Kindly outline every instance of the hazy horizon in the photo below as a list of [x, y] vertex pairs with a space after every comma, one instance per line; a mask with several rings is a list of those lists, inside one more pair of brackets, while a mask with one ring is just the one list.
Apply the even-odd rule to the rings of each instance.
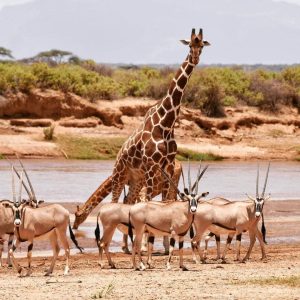
[[189, 38], [192, 27], [202, 27], [204, 31], [204, 37], [213, 45], [204, 49], [201, 59], [203, 64], [295, 64], [300, 63], [299, 55], [300, 51], [300, 0], [277, 1], [273, 0], [212, 0], [208, 2], [204, 0], [187, 0], [183, 3], [179, 0], [150, 0], [146, 1], [136, 0], [125, 1], [121, 0], [0, 0], [0, 46], [11, 49], [17, 59], [35, 56], [39, 52], [55, 48], [70, 51], [84, 59], [89, 58], [101, 63], [126, 64], [179, 64], [185, 57], [189, 49], [178, 42], [181, 38]]

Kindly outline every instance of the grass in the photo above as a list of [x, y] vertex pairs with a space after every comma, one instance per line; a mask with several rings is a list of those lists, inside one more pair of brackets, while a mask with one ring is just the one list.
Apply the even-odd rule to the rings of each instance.
[[187, 161], [188, 159], [192, 161], [201, 161], [199, 160], [206, 161], [219, 161], [223, 159], [223, 157], [212, 153], [202, 153], [194, 151], [184, 148], [178, 148], [176, 158], [181, 161]]
[[55, 141], [68, 158], [75, 159], [95, 159], [104, 160], [115, 159], [118, 153], [118, 152], [125, 140], [126, 139], [118, 137], [114, 138], [108, 138], [86, 137], [82, 137], [75, 135], [58, 135], [55, 140]]
[[241, 281], [233, 282], [233, 284], [239, 284], [237, 285], [244, 284], [253, 284], [263, 286], [272, 286], [276, 285], [281, 286], [296, 287], [300, 287], [300, 275], [294, 275], [292, 276], [281, 277], [261, 278], [253, 279], [245, 281]]
[[295, 160], [300, 162], [300, 147], [298, 147], [297, 146], [296, 151], [299, 156], [295, 158]]
[[[66, 157], [73, 159], [93, 159], [106, 160], [115, 159], [117, 155], [125, 140], [124, 138], [119, 137], [111, 138], [83, 137], [75, 135], [59, 135], [53, 139], [58, 145]], [[192, 161], [218, 161], [223, 159], [223, 157], [210, 153], [201, 153], [190, 150], [189, 149], [179, 148], [178, 153], [176, 157], [178, 160], [185, 161], [189, 159]]]
[[281, 130], [277, 129], [273, 129], [269, 132], [269, 136], [274, 137], [272, 138], [276, 138], [283, 137], [285, 135], [285, 134], [286, 133]]
[[50, 125], [52, 126], [43, 129], [44, 139], [48, 141], [52, 141], [54, 139], [54, 135], [55, 125]]
[[0, 153], [0, 160], [4, 159], [4, 155]]
[[100, 289], [102, 290], [95, 292], [97, 293], [92, 294], [90, 298], [93, 299], [102, 299], [107, 297], [105, 296], [107, 296], [112, 293], [112, 292], [114, 288], [115, 287], [113, 282], [112, 282], [110, 283], [106, 286], [104, 286], [104, 287]]

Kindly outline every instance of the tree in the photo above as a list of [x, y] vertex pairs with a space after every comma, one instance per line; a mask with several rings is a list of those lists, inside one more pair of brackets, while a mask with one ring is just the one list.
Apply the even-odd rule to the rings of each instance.
[[12, 51], [3, 47], [0, 47], [0, 56], [8, 57], [12, 59], [14, 58], [11, 53], [12, 53]]
[[73, 55], [72, 52], [61, 50], [55, 49], [51, 49], [53, 50], [45, 51], [41, 52], [37, 54], [34, 58], [35, 60], [42, 61], [49, 63], [60, 64], [63, 60], [65, 57]]

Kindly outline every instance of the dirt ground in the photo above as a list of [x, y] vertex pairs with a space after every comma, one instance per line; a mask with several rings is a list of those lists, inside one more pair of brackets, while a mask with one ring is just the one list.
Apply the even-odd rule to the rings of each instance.
[[[234, 244], [228, 254], [227, 265], [213, 259], [216, 254], [214, 242], [209, 249], [207, 264], [195, 264], [192, 259], [189, 243], [185, 243], [185, 264], [189, 271], [184, 272], [179, 269], [177, 252], [176, 250], [172, 263], [172, 270], [166, 271], [165, 266], [167, 257], [163, 255], [161, 251], [157, 251], [154, 257], [155, 268], [142, 271], [135, 271], [131, 269], [131, 256], [117, 252], [113, 252], [113, 259], [116, 263], [117, 269], [111, 270], [107, 265], [101, 270], [98, 265], [98, 257], [93, 238], [78, 237], [79, 244], [87, 249], [84, 254], [78, 254], [76, 249], [71, 258], [71, 270], [69, 276], [63, 276], [64, 260], [63, 256], [59, 257], [53, 277], [44, 277], [44, 271], [50, 263], [50, 257], [43, 255], [41, 250], [49, 249], [48, 242], [35, 242], [33, 254], [33, 273], [31, 277], [19, 278], [15, 270], [4, 267], [0, 269], [0, 299], [65, 299], [177, 299], [181, 298], [188, 299], [300, 299], [300, 245], [299, 241], [300, 209], [300, 200], [294, 201], [271, 201], [266, 204], [265, 211], [268, 244], [266, 248], [268, 257], [266, 261], [260, 261], [261, 254], [258, 243], [256, 243], [250, 260], [246, 263], [238, 263], [234, 261], [235, 255]], [[93, 230], [95, 225], [95, 213], [86, 221], [85, 226]], [[245, 233], [242, 240], [242, 257], [245, 253], [248, 245], [248, 237]], [[64, 204], [70, 211], [74, 211], [76, 204]], [[21, 265], [26, 266], [26, 258], [17, 258]], [[21, 251], [26, 251], [26, 245], [23, 245]], [[221, 238], [224, 242], [225, 235]]]

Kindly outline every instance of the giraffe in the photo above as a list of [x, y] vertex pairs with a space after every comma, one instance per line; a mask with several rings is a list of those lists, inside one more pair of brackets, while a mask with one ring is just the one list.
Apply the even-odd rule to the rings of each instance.
[[[173, 177], [175, 157], [177, 150], [177, 145], [174, 136], [174, 128], [180, 109], [182, 95], [189, 79], [195, 67], [199, 62], [200, 55], [204, 46], [210, 45], [208, 41], [203, 41], [203, 32], [201, 28], [198, 34], [192, 28], [191, 40], [180, 40], [183, 44], [188, 45], [190, 49], [189, 53], [174, 77], [168, 90], [166, 97], [160, 101], [147, 112], [142, 123], [125, 142], [119, 152], [117, 158], [114, 168], [112, 178], [112, 202], [117, 202], [122, 192], [124, 185], [129, 181], [128, 203], [134, 203], [142, 187], [146, 184], [146, 199], [150, 201], [153, 194], [154, 182], [156, 175], [160, 168], [164, 169], [171, 179]], [[163, 177], [162, 200], [166, 200], [170, 199], [170, 182]]]
[[[177, 145], [174, 136], [174, 128], [180, 109], [182, 95], [185, 88], [194, 68], [199, 62], [200, 55], [204, 46], [210, 45], [208, 41], [203, 41], [203, 32], [201, 28], [198, 34], [192, 28], [191, 40], [181, 40], [182, 43], [190, 47], [189, 53], [174, 77], [168, 90], [166, 97], [160, 101], [147, 112], [142, 123], [125, 142], [119, 151], [112, 175], [95, 191], [84, 205], [82, 209], [78, 209], [76, 213], [76, 219], [73, 228], [77, 228], [80, 223], [84, 221], [93, 208], [107, 196], [112, 190], [112, 202], [118, 202], [120, 196], [125, 185], [129, 184], [129, 192], [127, 196], [127, 203], [134, 203], [140, 194], [142, 190], [146, 200], [149, 200], [158, 193], [162, 193], [162, 201], [176, 199], [168, 180], [160, 175], [160, 168], [164, 169], [171, 179], [173, 178], [175, 167], [175, 157], [177, 150]], [[158, 186], [155, 182], [160, 178], [161, 186], [158, 190]]]

